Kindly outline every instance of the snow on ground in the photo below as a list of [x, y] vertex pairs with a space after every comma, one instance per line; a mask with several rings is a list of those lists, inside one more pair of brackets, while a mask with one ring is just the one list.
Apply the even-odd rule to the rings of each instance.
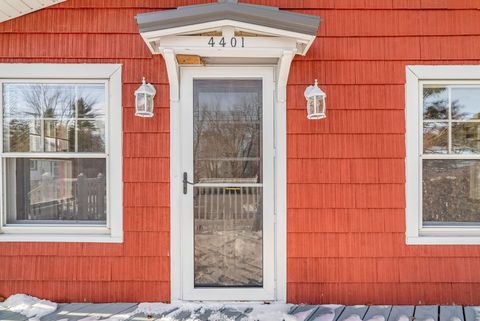
[[353, 314], [349, 316], [343, 321], [362, 321], [362, 318], [357, 314]]
[[385, 317], [381, 315], [376, 315], [367, 320], [368, 321], [385, 321]]
[[[292, 304], [271, 303], [273, 304], [247, 303], [209, 303], [197, 302], [193, 303], [175, 302], [171, 304], [159, 303], [140, 303], [136, 309], [132, 312], [115, 315], [107, 319], [101, 319], [101, 321], [124, 321], [134, 315], [143, 313], [148, 316], [153, 315], [157, 316], [156, 321], [176, 321], [179, 319], [186, 321], [198, 321], [200, 316], [208, 312], [214, 311], [209, 317], [209, 321], [236, 321], [241, 313], [248, 309], [250, 310], [241, 321], [303, 321], [310, 316], [313, 310], [304, 311], [291, 315], [287, 313], [292, 309]], [[32, 321], [38, 321], [42, 317], [53, 312], [57, 309], [57, 304], [51, 301], [43, 300], [23, 294], [11, 295], [5, 302], [0, 303], [0, 306], [24, 315]], [[313, 321], [332, 321], [334, 317], [336, 305], [324, 306], [330, 308], [329, 312], [314, 317]], [[78, 321], [96, 321], [100, 318], [96, 316], [88, 316]], [[353, 317], [345, 321], [362, 321], [359, 317], [357, 318]], [[69, 321], [68, 316], [58, 321]], [[385, 321], [372, 318], [372, 321]], [[162, 314], [166, 315], [159, 318]]]
[[43, 300], [30, 296], [23, 294], [18, 294], [10, 296], [7, 300], [0, 304], [0, 306], [8, 309], [11, 311], [19, 313], [31, 319], [38, 319], [44, 316], [53, 312], [57, 309], [57, 304], [51, 301]]

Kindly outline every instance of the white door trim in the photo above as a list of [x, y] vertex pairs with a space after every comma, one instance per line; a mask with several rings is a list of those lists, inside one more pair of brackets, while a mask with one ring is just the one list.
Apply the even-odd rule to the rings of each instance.
[[[209, 289], [193, 289], [193, 281], [190, 286], [182, 283], [182, 273], [187, 272], [183, 268], [187, 265], [193, 270], [193, 262], [184, 262], [182, 258], [182, 249], [185, 245], [181, 236], [185, 223], [181, 221], [182, 195], [180, 191], [184, 188], [181, 183], [184, 169], [182, 165], [180, 123], [188, 120], [182, 119], [181, 107], [183, 97], [177, 100], [172, 96], [170, 110], [171, 124], [170, 137], [171, 178], [171, 300], [247, 300], [256, 301], [263, 300], [286, 301], [286, 161], [286, 112], [284, 99], [279, 100], [278, 95], [272, 95], [275, 89], [273, 76], [278, 72], [274, 66], [260, 66], [239, 66], [227, 67], [223, 66], [197, 67], [182, 67], [179, 79], [181, 93], [184, 87], [185, 78], [192, 77], [192, 73], [203, 77], [225, 77], [225, 75], [235, 78], [260, 76], [270, 78], [272, 96], [269, 103], [274, 105], [272, 116], [272, 135], [275, 157], [274, 161], [275, 183], [274, 193], [275, 205], [275, 220], [273, 230], [275, 235], [271, 236], [273, 241], [271, 245], [265, 244], [265, 251], [271, 251], [272, 271], [265, 270], [264, 288], [254, 289], [224, 289], [220, 292]], [[263, 236], [268, 240], [268, 235]], [[271, 276], [270, 281], [266, 276]]]

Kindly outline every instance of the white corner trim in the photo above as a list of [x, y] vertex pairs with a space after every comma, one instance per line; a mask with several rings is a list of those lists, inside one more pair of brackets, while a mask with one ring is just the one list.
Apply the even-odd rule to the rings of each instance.
[[406, 146], [406, 160], [405, 164], [406, 176], [405, 190], [406, 196], [406, 244], [438, 245], [455, 244], [480, 244], [480, 228], [434, 226], [423, 227], [421, 213], [422, 209], [421, 198], [422, 187], [421, 176], [421, 138], [420, 131], [422, 127], [422, 120], [421, 116], [422, 110], [422, 82], [457, 83], [467, 84], [472, 81], [480, 81], [480, 65], [415, 65], [406, 67], [405, 106]]
[[[0, 242], [86, 242], [119, 243], [123, 242], [123, 172], [122, 159], [123, 155], [122, 116], [123, 112], [122, 103], [122, 64], [43, 64], [33, 63], [31, 64], [0, 64], [0, 94], [2, 86], [2, 82], [15, 81], [19, 82], [38, 81], [52, 82], [59, 81], [88, 83], [101, 81], [107, 84], [108, 95], [106, 99], [107, 113], [106, 128], [107, 150], [100, 155], [107, 158], [107, 210], [107, 226], [80, 225], [37, 225], [33, 224], [19, 225], [5, 225], [3, 205], [0, 215]], [[63, 157], [86, 157], [86, 154], [66, 153], [51, 154], [51, 157], [63, 155]], [[31, 157], [37, 153], [1, 153], [2, 156], [18, 157], [27, 155]], [[3, 171], [3, 162], [0, 162], [0, 172]], [[91, 152], [90, 157], [96, 156]]]

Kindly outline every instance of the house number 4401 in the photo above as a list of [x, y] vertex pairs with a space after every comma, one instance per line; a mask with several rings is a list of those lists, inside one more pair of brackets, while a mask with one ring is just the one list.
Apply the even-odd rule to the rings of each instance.
[[245, 44], [244, 37], [231, 37], [229, 40], [222, 36], [218, 42], [216, 42], [214, 37], [211, 37], [208, 42], [208, 44], [212, 47], [218, 46], [225, 47], [233, 47], [231, 48], [240, 47], [245, 47]]

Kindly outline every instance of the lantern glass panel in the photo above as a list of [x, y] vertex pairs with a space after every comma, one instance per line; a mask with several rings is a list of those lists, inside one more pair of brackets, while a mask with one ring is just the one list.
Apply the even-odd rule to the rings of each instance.
[[324, 113], [324, 101], [323, 96], [317, 95], [319, 96], [315, 96], [316, 104], [316, 114], [320, 114], [319, 113], [323, 115]]
[[319, 95], [318, 95], [313, 96], [308, 98], [307, 106], [308, 118], [311, 119], [320, 119], [325, 117], [325, 101], [323, 96]]
[[137, 112], [141, 112], [145, 111], [145, 107], [146, 103], [145, 96], [147, 95], [143, 94], [137, 94]]
[[150, 114], [153, 114], [153, 103], [154, 105], [153, 99], [154, 99], [153, 95], [146, 94], [146, 112]]
[[307, 109], [308, 115], [310, 116], [314, 114], [315, 114], [316, 109], [315, 106], [315, 101], [314, 97], [310, 97], [308, 98]]

